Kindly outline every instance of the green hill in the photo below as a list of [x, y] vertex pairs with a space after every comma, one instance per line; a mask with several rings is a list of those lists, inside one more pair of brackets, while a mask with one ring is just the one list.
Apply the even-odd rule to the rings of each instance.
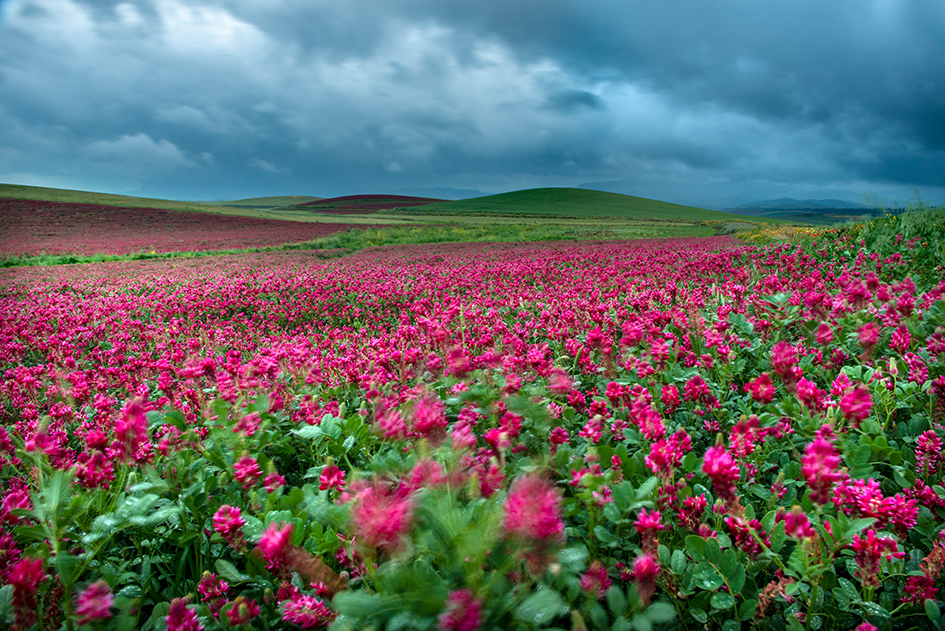
[[221, 212], [219, 207], [206, 203], [157, 199], [52, 188], [9, 184], [0, 184], [0, 198], [8, 198], [70, 203], [96, 204], [127, 207], [155, 208], [173, 210], [193, 210], [211, 212]]
[[462, 200], [441, 202], [399, 211], [413, 214], [484, 215], [494, 214], [505, 215], [530, 215], [564, 217], [606, 217], [640, 219], [666, 219], [695, 221], [706, 220], [734, 221], [741, 220], [755, 222], [768, 220], [725, 212], [715, 211], [669, 203], [651, 199], [614, 193], [572, 188], [538, 188]]
[[286, 196], [276, 196], [249, 198], [236, 200], [203, 202], [212, 205], [243, 207], [285, 207], [309, 203], [318, 201], [324, 198], [319, 197], [299, 195], [288, 195]]

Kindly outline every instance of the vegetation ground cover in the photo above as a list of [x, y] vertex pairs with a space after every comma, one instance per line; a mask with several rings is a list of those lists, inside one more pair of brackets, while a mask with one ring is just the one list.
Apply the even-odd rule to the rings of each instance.
[[[588, 217], [613, 217], [647, 219], [665, 219], [699, 221], [706, 220], [732, 221], [736, 220], [758, 222], [758, 218], [686, 206], [645, 198], [591, 190], [568, 188], [539, 188], [487, 196], [464, 200], [440, 202], [411, 209], [400, 209], [395, 212], [405, 213], [459, 215], [484, 214], [517, 215], [525, 214], [551, 216]], [[778, 219], [769, 221], [778, 224]]]
[[410, 245], [365, 249], [343, 259], [318, 260], [308, 251], [260, 253], [200, 260], [131, 261], [0, 270], [0, 398], [3, 499], [0, 503], [0, 620], [17, 628], [333, 629], [740, 629], [940, 628], [945, 556], [942, 438], [945, 413], [945, 222], [940, 210], [918, 216], [887, 218], [789, 243], [753, 244], [731, 239]]
[[338, 231], [352, 229], [349, 224], [306, 223], [146, 208], [129, 208], [98, 205], [0, 199], [0, 213], [4, 218], [0, 231], [0, 253], [14, 256], [74, 254], [81, 255], [105, 254], [120, 255], [142, 252], [172, 252], [270, 246], [309, 240]]

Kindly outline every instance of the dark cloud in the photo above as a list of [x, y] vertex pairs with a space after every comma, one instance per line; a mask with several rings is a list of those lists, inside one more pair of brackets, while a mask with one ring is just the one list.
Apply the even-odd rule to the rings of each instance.
[[592, 183], [630, 193], [694, 202], [721, 198], [814, 197], [813, 190], [882, 191], [918, 186], [937, 201], [945, 192], [945, 5], [938, 0], [851, 0], [768, 3], [740, 0], [722, 4], [683, 0], [612, 2], [559, 0], [469, 3], [417, 0], [314, 3], [309, 0], [11, 0], [0, 9], [0, 171], [0, 180], [201, 198], [288, 193], [331, 195], [419, 187], [495, 191], [534, 186]]

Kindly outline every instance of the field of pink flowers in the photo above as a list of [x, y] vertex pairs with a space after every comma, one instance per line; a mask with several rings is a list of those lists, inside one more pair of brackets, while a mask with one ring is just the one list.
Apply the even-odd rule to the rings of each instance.
[[923, 243], [843, 230], [802, 244], [745, 245], [728, 238], [600, 243], [408, 246], [324, 261], [300, 251], [181, 261], [122, 262], [0, 271], [0, 478], [0, 621], [16, 629], [443, 629], [941, 629], [945, 512], [945, 427], [945, 276]]
[[13, 256], [62, 255], [66, 254], [89, 255], [124, 255], [142, 252], [183, 252], [268, 247], [311, 240], [355, 227], [349, 224], [311, 223], [145, 208], [127, 208], [93, 204], [82, 204], [10, 199], [0, 199], [0, 255]]

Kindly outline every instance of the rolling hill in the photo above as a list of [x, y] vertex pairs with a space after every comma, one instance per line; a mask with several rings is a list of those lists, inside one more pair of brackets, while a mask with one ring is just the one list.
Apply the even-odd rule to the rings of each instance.
[[125, 207], [153, 208], [171, 210], [193, 210], [209, 212], [220, 212], [220, 208], [210, 203], [168, 200], [72, 190], [0, 183], [0, 198], [5, 198], [70, 203], [96, 204]]
[[262, 208], [270, 208], [294, 206], [321, 200], [321, 197], [297, 195], [288, 195], [284, 196], [279, 196], [261, 197], [222, 201], [203, 202], [211, 205], [215, 205], [237, 207]]
[[651, 199], [614, 193], [572, 188], [537, 188], [463, 200], [434, 203], [415, 208], [393, 211], [420, 214], [471, 215], [525, 215], [567, 217], [611, 217], [615, 218], [685, 220], [693, 221], [708, 220], [732, 221], [739, 219], [756, 222], [759, 218], [674, 204]]

